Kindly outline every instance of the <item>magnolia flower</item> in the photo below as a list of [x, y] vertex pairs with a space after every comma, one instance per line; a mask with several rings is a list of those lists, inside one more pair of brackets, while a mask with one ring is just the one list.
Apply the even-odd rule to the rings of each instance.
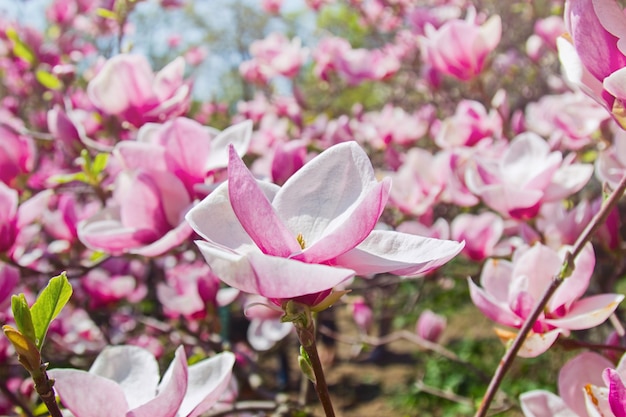
[[49, 371], [50, 376], [55, 379], [55, 388], [64, 406], [70, 410], [75, 417], [92, 417], [105, 415], [111, 417], [197, 417], [211, 408], [225, 391], [228, 385], [235, 359], [233, 353], [225, 352], [188, 366], [183, 346], [178, 348], [172, 362], [159, 383], [159, 366], [154, 356], [145, 349], [134, 346], [111, 346], [104, 349], [98, 356], [88, 372], [75, 369], [54, 369]]
[[482, 71], [487, 55], [497, 47], [501, 37], [501, 20], [499, 16], [493, 16], [482, 25], [478, 25], [475, 21], [475, 11], [470, 11], [465, 20], [457, 19], [449, 20], [436, 30], [430, 23], [425, 26], [425, 35], [422, 39], [422, 53], [425, 61], [437, 70], [445, 74], [453, 76], [461, 80], [470, 80]]
[[[492, 259], [486, 263], [480, 278], [482, 289], [469, 278], [470, 295], [475, 305], [489, 318], [503, 325], [520, 329], [556, 273], [560, 270], [563, 262], [559, 253], [541, 244], [537, 244], [528, 249], [524, 248], [517, 250], [513, 257], [513, 262]], [[613, 312], [624, 298], [622, 294], [602, 294], [581, 298], [587, 290], [595, 264], [595, 257], [591, 244], [587, 244], [575, 261], [575, 268], [573, 272], [556, 291], [535, 323], [519, 354], [525, 357], [534, 357], [546, 351], [561, 334], [568, 336], [571, 330], [589, 329], [603, 323]], [[506, 337], [512, 336], [499, 332]]]
[[179, 57], [167, 65], [159, 73], [154, 74], [146, 57], [142, 55], [120, 54], [108, 60], [89, 84], [87, 90], [89, 97], [94, 105], [104, 113], [118, 116], [122, 119], [137, 127], [147, 122], [163, 121], [182, 114], [189, 108], [190, 87], [183, 79], [185, 62], [183, 57]]
[[486, 205], [504, 215], [518, 219], [528, 219], [536, 216], [543, 203], [559, 201], [579, 190], [586, 184], [593, 172], [593, 167], [588, 164], [574, 163], [571, 157], [565, 157], [559, 152], [552, 152], [544, 139], [531, 132], [526, 132], [514, 138], [504, 153], [498, 157], [487, 157], [476, 155], [474, 169], [468, 169], [465, 174], [465, 180], [468, 188], [482, 199]]
[[[612, 363], [604, 357], [596, 353], [590, 352], [584, 352], [570, 360], [560, 369], [558, 380], [558, 387], [559, 395], [543, 390], [535, 390], [524, 393], [520, 397], [521, 408], [526, 417], [588, 417], [600, 415], [611, 416], [605, 395], [598, 395], [595, 399], [589, 395], [595, 390], [597, 394], [598, 386], [604, 386], [602, 374], [605, 369], [612, 367]], [[604, 414], [596, 414], [600, 411]]]
[[283, 300], [295, 300], [313, 306], [321, 302], [334, 287], [357, 274], [366, 275], [387, 272], [399, 275], [415, 275], [427, 272], [445, 263], [463, 249], [463, 243], [425, 238], [391, 231], [373, 230], [387, 202], [390, 180], [377, 181], [371, 163], [363, 150], [353, 141], [330, 147], [289, 178], [282, 187], [255, 180], [235, 151], [231, 148], [227, 183], [223, 184], [189, 212], [186, 217], [192, 228], [205, 240], [196, 242], [214, 273], [227, 284], [244, 292], [262, 295], [281, 305]]

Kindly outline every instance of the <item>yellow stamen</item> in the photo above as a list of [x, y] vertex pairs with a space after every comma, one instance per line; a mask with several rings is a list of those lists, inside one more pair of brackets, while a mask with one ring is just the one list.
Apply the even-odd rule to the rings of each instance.
[[300, 233], [299, 233], [296, 238], [301, 248], [301, 249], [305, 249], [306, 245], [306, 243], [304, 239], [302, 234]]

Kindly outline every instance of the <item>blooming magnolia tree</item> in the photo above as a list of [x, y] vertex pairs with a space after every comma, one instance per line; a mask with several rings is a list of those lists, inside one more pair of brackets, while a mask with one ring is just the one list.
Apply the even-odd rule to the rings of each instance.
[[[331, 381], [338, 363], [372, 366], [396, 357], [400, 338], [411, 346], [409, 385], [381, 388], [384, 397], [401, 396], [405, 406], [382, 405], [389, 414], [485, 416], [490, 410], [529, 416], [626, 416], [625, 334], [620, 304], [624, 297], [623, 193], [626, 188], [626, 147], [624, 90], [626, 15], [617, 0], [544, 0], [507, 2], [459, 0], [307, 0], [297, 4], [276, 0], [237, 5], [233, 26], [257, 29], [266, 36], [225, 52], [234, 72], [224, 75], [224, 87], [208, 102], [196, 85], [220, 45], [191, 41], [172, 28], [164, 55], [150, 57], [139, 44], [143, 16], [177, 16], [196, 31], [212, 29], [198, 20], [198, 5], [191, 1], [107, 0], [51, 0], [46, 7], [46, 27], [40, 30], [0, 15], [0, 313], [6, 338], [0, 338], [0, 415], [39, 415], [41, 400], [53, 416], [181, 416], [257, 414], [331, 416], [348, 412]], [[315, 22], [315, 32], [298, 31], [302, 21]], [[320, 403], [308, 399], [309, 378]], [[515, 369], [536, 364], [536, 373]]]

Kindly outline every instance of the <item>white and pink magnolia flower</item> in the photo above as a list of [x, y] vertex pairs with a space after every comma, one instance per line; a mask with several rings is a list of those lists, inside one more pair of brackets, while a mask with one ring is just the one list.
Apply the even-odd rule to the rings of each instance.
[[552, 152], [546, 141], [532, 132], [526, 132], [515, 137], [501, 157], [483, 157], [479, 155], [474, 158], [475, 166], [465, 172], [465, 183], [470, 190], [482, 199], [486, 205], [505, 216], [520, 219], [528, 219], [536, 216], [543, 203], [558, 201], [578, 191], [587, 183], [593, 172], [593, 167], [588, 164], [573, 163], [572, 157], [563, 158], [561, 152], [556, 151]]
[[435, 143], [442, 148], [452, 148], [464, 146], [470, 147], [474, 146], [480, 141], [500, 137], [502, 132], [502, 119], [498, 113], [494, 110], [487, 111], [483, 104], [479, 102], [471, 100], [462, 100], [457, 106], [455, 113], [453, 116], [447, 118], [435, 126]]
[[295, 38], [290, 41], [283, 34], [277, 33], [273, 33], [262, 40], [257, 40], [252, 43], [250, 47], [251, 60], [243, 62], [240, 66], [240, 72], [245, 79], [252, 82], [265, 83], [273, 77], [280, 75], [285, 77], [292, 78], [296, 76], [308, 54], [308, 49], [302, 47], [300, 38]]
[[471, 9], [468, 13], [465, 20], [457, 19], [448, 20], [436, 30], [431, 24], [426, 24], [424, 28], [425, 35], [421, 39], [422, 54], [424, 61], [441, 73], [453, 76], [460, 80], [470, 80], [481, 72], [488, 54], [496, 48], [500, 41], [501, 35], [501, 18], [497, 15], [493, 16], [482, 25], [476, 23], [475, 11]]
[[225, 352], [188, 366], [185, 352], [182, 346], [177, 349], [174, 359], [159, 383], [159, 366], [153, 355], [145, 349], [134, 346], [111, 346], [104, 349], [98, 356], [88, 372], [75, 369], [53, 369], [48, 372], [55, 381], [55, 389], [65, 407], [70, 410], [75, 417], [85, 417], [105, 415], [113, 417], [197, 417], [213, 407], [228, 387], [235, 359], [233, 353]]
[[227, 183], [223, 184], [189, 212], [186, 217], [193, 229], [205, 240], [196, 243], [215, 274], [227, 284], [248, 293], [263, 295], [280, 305], [282, 301], [294, 299], [305, 304], [315, 305], [322, 301], [334, 287], [357, 274], [366, 275], [387, 272], [399, 275], [415, 275], [427, 272], [445, 263], [462, 249], [463, 244], [374, 229], [387, 201], [390, 185], [389, 179], [377, 182], [371, 163], [363, 150], [353, 141], [331, 147], [305, 165], [280, 187], [255, 180], [232, 147], [231, 149]]
[[604, 106], [612, 115], [622, 128], [626, 128], [626, 119], [624, 115], [626, 104], [626, 93], [624, 80], [626, 76], [626, 18], [622, 6], [615, 0], [569, 0], [565, 3], [564, 18], [569, 37], [560, 37], [557, 42], [560, 58], [566, 78]]
[[162, 122], [182, 114], [189, 108], [190, 87], [183, 78], [185, 62], [183, 57], [177, 58], [155, 74], [145, 56], [129, 54], [120, 54], [106, 61], [95, 77], [90, 82], [87, 89], [89, 97], [94, 105], [105, 114], [115, 115], [138, 128], [148, 122]]
[[[500, 259], [491, 259], [486, 262], [480, 277], [481, 288], [469, 278], [470, 294], [473, 302], [486, 316], [500, 324], [514, 328], [520, 328], [563, 264], [563, 255], [541, 244], [536, 244], [530, 248], [520, 248], [514, 253], [512, 262]], [[556, 291], [535, 323], [519, 354], [525, 357], [535, 357], [546, 351], [562, 333], [566, 337], [572, 330], [588, 329], [603, 323], [613, 312], [624, 298], [623, 294], [602, 294], [582, 298], [588, 287], [595, 264], [595, 256], [591, 244], [587, 244], [575, 261], [575, 268], [573, 272]]]
[[[545, 390], [535, 390], [524, 393], [520, 397], [521, 407], [525, 417], [581, 417], [612, 416], [606, 396], [606, 390], [602, 388], [602, 392], [599, 396], [598, 387], [604, 387], [603, 372], [608, 368], [612, 368], [613, 364], [605, 357], [593, 352], [585, 352], [569, 360], [560, 370], [558, 380], [558, 395]], [[589, 395], [595, 393], [594, 398]]]
[[603, 122], [609, 118], [609, 114], [596, 102], [580, 92], [574, 93], [568, 92], [558, 95], [545, 95], [539, 101], [531, 103], [526, 107], [524, 124], [525, 128], [549, 139], [552, 148], [577, 150], [589, 144], [593, 133], [597, 131]]

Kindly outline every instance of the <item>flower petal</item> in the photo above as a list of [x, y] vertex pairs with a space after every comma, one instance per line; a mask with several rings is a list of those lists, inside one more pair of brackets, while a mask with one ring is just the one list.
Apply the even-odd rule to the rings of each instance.
[[519, 351], [518, 356], [526, 358], [531, 358], [536, 357], [545, 352], [552, 346], [560, 334], [568, 333], [561, 329], [555, 329], [545, 333], [537, 333], [531, 332], [527, 337]]
[[615, 310], [620, 302], [624, 299], [624, 295], [620, 294], [602, 294], [585, 298], [574, 302], [565, 316], [558, 319], [546, 319], [545, 322], [557, 327], [570, 330], [577, 330], [588, 329], [597, 326], [605, 321]]
[[150, 352], [140, 347], [125, 345], [106, 347], [98, 356], [90, 368], [89, 373], [109, 379], [120, 385], [128, 401], [128, 408], [135, 408], [154, 398], [159, 378], [159, 369], [155, 358]]
[[166, 371], [153, 399], [129, 412], [129, 417], [151, 417], [155, 416], [164, 417], [175, 417], [186, 393], [187, 385], [187, 367], [186, 356], [182, 346], [176, 349], [174, 358]]
[[276, 213], [270, 202], [259, 186], [257, 182], [236, 152], [234, 146], [230, 146], [230, 155], [228, 171], [228, 194], [232, 208], [243, 228], [261, 250], [268, 255], [287, 257], [294, 253], [300, 252], [301, 248], [295, 237], [283, 223]]
[[253, 125], [252, 121], [248, 120], [229, 127], [218, 134], [214, 137], [211, 143], [211, 152], [205, 163], [205, 170], [208, 171], [219, 168], [223, 168], [227, 166], [229, 158], [228, 154], [229, 145], [233, 145], [235, 151], [242, 158], [248, 149], [252, 135], [252, 131]]
[[507, 301], [503, 302], [499, 300], [494, 299], [492, 295], [476, 285], [469, 277], [468, 280], [471, 300], [481, 312], [490, 319], [496, 322], [507, 326], [520, 328], [523, 323], [523, 320], [512, 312], [508, 306]]
[[614, 369], [606, 369], [605, 375], [609, 382], [609, 398], [608, 398], [611, 410], [614, 413], [615, 417], [626, 417], [626, 389], [620, 376]]
[[585, 399], [583, 395], [585, 387], [587, 384], [603, 386], [602, 372], [608, 367], [612, 367], [612, 363], [603, 356], [593, 352], [584, 352], [571, 359], [560, 370], [558, 380], [559, 394], [565, 403], [580, 416], [584, 416], [586, 413]]
[[208, 410], [221, 398], [228, 386], [232, 373], [232, 369], [235, 362], [235, 355], [229, 352], [223, 352], [213, 357], [201, 361], [189, 367], [187, 392], [182, 405], [180, 406], [179, 413], [180, 417], [196, 417], [204, 413]]
[[[380, 184], [375, 177], [372, 165], [367, 155], [356, 142], [345, 142], [329, 148], [305, 165], [287, 180], [274, 199], [273, 204], [280, 217], [294, 235], [302, 234], [306, 242], [311, 246], [337, 227], [337, 218], [342, 222], [349, 220], [343, 214], [352, 212], [365, 197]], [[358, 219], [366, 222], [366, 229], [372, 223], [371, 217], [375, 217], [374, 224], [379, 219], [375, 214], [380, 204], [377, 204], [367, 219]], [[386, 203], [387, 193], [383, 193], [378, 200]], [[367, 231], [361, 240], [370, 232]], [[373, 224], [369, 230], [373, 230]]]
[[[304, 249], [301, 255], [293, 259], [301, 259], [311, 263], [322, 263], [353, 249], [368, 237], [374, 228], [385, 206], [388, 196], [391, 182], [389, 178], [378, 184], [358, 201], [330, 222], [324, 232], [325, 234]], [[304, 236], [305, 242], [308, 237]]]
[[520, 404], [525, 417], [580, 417], [581, 415], [576, 413], [569, 408], [560, 397], [550, 392], [543, 390], [534, 390], [520, 394]]
[[53, 369], [48, 371], [50, 377], [55, 379], [54, 388], [62, 403], [74, 416], [81, 417], [124, 417], [128, 409], [128, 405], [123, 391], [120, 386], [110, 379], [80, 370], [68, 369]]
[[458, 254], [464, 248], [464, 243], [447, 240], [442, 240], [424, 237], [392, 231], [374, 230], [361, 244], [354, 249], [336, 258], [333, 262], [337, 265], [355, 270], [358, 275], [366, 275], [386, 272], [406, 276], [422, 274], [430, 271], [442, 265]]

